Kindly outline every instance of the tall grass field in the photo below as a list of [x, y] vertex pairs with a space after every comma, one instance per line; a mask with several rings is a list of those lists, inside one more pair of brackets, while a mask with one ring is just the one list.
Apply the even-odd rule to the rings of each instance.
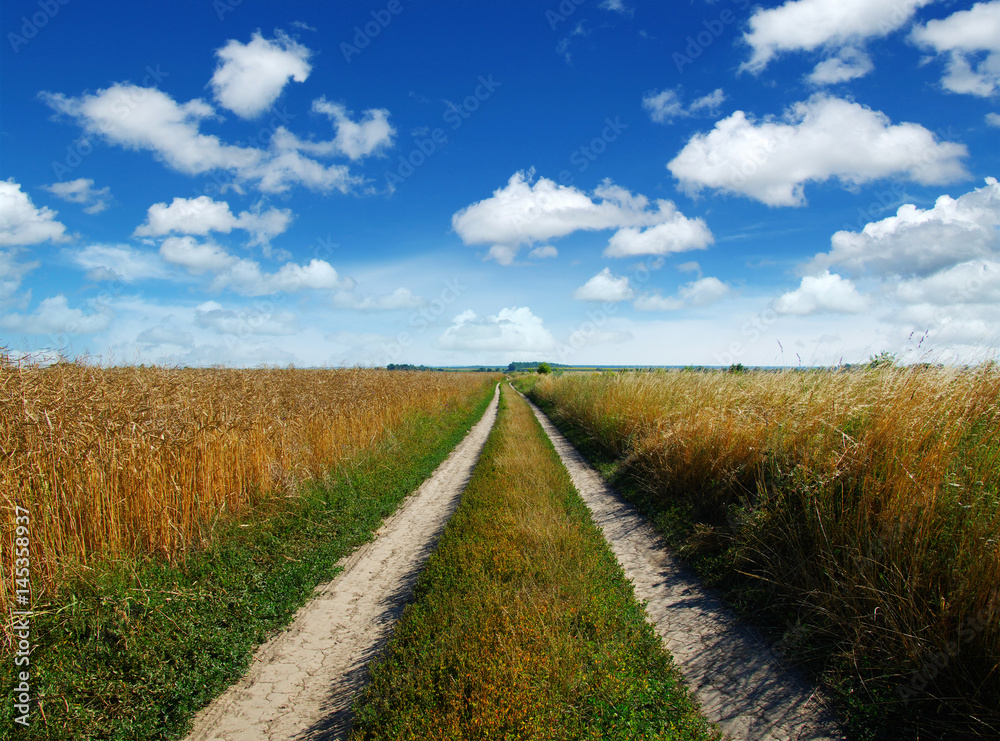
[[1000, 368], [991, 364], [973, 368], [889, 368], [851, 371], [582, 373], [539, 377], [531, 393], [616, 484], [635, 500], [688, 558], [745, 613], [770, 630], [780, 652], [811, 667], [837, 695], [855, 738], [1000, 738]]

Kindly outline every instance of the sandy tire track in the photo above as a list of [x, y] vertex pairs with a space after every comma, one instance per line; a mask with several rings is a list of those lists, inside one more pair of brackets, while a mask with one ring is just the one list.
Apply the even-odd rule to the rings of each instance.
[[671, 554], [654, 528], [628, 503], [622, 500], [588, 463], [539, 408], [528, 400], [571, 476], [573, 482], [635, 588], [638, 599], [645, 601], [647, 614], [686, 679], [709, 720], [715, 722], [728, 737], [750, 741], [839, 740], [844, 738], [829, 710], [799, 673], [783, 665], [760, 636], [745, 626], [700, 581]]
[[484, 416], [442, 464], [383, 524], [373, 539], [340, 562], [344, 570], [332, 581], [317, 588], [314, 598], [300, 609], [289, 628], [258, 648], [248, 673], [197, 715], [188, 741], [284, 740], [289, 739], [333, 739], [345, 737], [351, 724], [350, 705], [367, 680], [367, 664], [381, 650], [410, 595], [418, 574], [455, 509], [498, 414], [499, 384]]

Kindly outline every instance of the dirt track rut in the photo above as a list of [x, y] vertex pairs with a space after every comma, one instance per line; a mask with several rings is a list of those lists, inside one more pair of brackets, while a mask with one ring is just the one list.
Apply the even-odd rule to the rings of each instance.
[[707, 715], [728, 737], [749, 741], [830, 741], [844, 738], [830, 713], [801, 676], [783, 666], [764, 641], [739, 622], [728, 609], [670, 554], [656, 531], [629, 503], [622, 501], [535, 404], [530, 404], [560, 456], [578, 490], [633, 585], [640, 600], [644, 600], [649, 617]]
[[351, 702], [366, 680], [366, 665], [382, 648], [412, 591], [417, 576], [459, 500], [497, 416], [499, 387], [487, 412], [436, 471], [380, 528], [375, 539], [342, 561], [343, 571], [332, 581], [318, 588], [315, 597], [299, 611], [290, 627], [259, 648], [247, 675], [197, 715], [188, 741], [314, 740], [343, 738], [349, 729]]

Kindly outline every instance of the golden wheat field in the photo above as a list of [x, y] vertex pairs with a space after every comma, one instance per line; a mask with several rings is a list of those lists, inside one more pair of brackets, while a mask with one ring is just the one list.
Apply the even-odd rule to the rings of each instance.
[[654, 507], [674, 502], [691, 513], [697, 526], [682, 548], [691, 552], [725, 552], [734, 570], [751, 576], [772, 607], [779, 602], [795, 606], [785, 641], [799, 650], [814, 644], [836, 645], [839, 659], [898, 688], [902, 700], [930, 692], [949, 697], [953, 707], [982, 708], [1000, 696], [1000, 419], [1000, 366], [988, 364], [975, 368], [890, 368], [886, 370], [722, 373], [675, 372], [579, 374], [539, 378], [535, 396], [619, 461]]
[[[254, 370], [141, 367], [102, 367], [64, 362], [49, 367], [0, 363], [0, 547], [6, 559], [14, 550], [15, 505], [27, 509], [30, 519], [31, 575], [34, 597], [49, 592], [67, 570], [85, 568], [96, 560], [148, 553], [172, 560], [208, 542], [219, 520], [237, 515], [262, 496], [295, 494], [299, 482], [323, 476], [333, 464], [382, 440], [411, 415], [441, 410], [466, 400], [482, 383], [482, 374], [394, 372], [363, 369], [258, 369]], [[6, 607], [12, 598], [12, 583], [0, 582], [0, 602]]]

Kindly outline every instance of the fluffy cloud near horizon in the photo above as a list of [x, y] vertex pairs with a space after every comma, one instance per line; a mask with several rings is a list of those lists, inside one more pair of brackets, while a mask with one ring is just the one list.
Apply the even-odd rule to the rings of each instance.
[[304, 82], [312, 70], [308, 61], [311, 51], [280, 31], [273, 40], [265, 39], [258, 30], [246, 45], [232, 39], [215, 53], [220, 61], [209, 83], [219, 104], [243, 118], [252, 119], [260, 115], [272, 105], [289, 81]]
[[69, 307], [66, 296], [60, 294], [43, 300], [32, 314], [22, 314], [12, 313], [0, 316], [0, 327], [10, 331], [31, 334], [62, 335], [76, 335], [91, 334], [107, 329], [113, 318], [113, 312], [106, 306], [98, 305], [95, 312], [87, 314], [83, 310]]
[[825, 270], [820, 275], [803, 277], [799, 287], [793, 291], [783, 294], [775, 304], [775, 310], [780, 314], [805, 315], [820, 313], [859, 313], [870, 308], [871, 304], [870, 299], [860, 294], [855, 285], [849, 280]]
[[601, 272], [589, 279], [585, 284], [574, 291], [573, 298], [579, 300], [597, 302], [615, 302], [629, 300], [634, 297], [634, 292], [630, 285], [628, 277], [613, 275], [609, 268], [604, 268]]
[[931, 48], [939, 55], [947, 55], [946, 73], [942, 80], [942, 86], [952, 92], [987, 97], [991, 97], [1000, 91], [1000, 0], [976, 3], [971, 9], [959, 11], [943, 19], [929, 21], [926, 25], [916, 27], [911, 35], [911, 39], [920, 46]]
[[[495, 190], [491, 197], [469, 205], [452, 216], [452, 226], [466, 245], [491, 244], [490, 257], [503, 264], [511, 264], [522, 247], [544, 242], [578, 231], [617, 230], [606, 253], [613, 256], [648, 254], [663, 254], [704, 247], [711, 241], [711, 233], [702, 219], [689, 219], [678, 211], [673, 202], [660, 199], [653, 204], [643, 195], [635, 195], [607, 179], [589, 195], [575, 187], [563, 186], [543, 177], [532, 183], [533, 172], [520, 171], [512, 175], [505, 187]], [[657, 226], [661, 228], [651, 235], [638, 230]], [[616, 247], [615, 238], [622, 234]]]
[[848, 100], [824, 95], [817, 95], [789, 107], [780, 119], [769, 117], [758, 123], [741, 110], [716, 123], [712, 131], [694, 135], [667, 166], [685, 191], [695, 193], [707, 188], [752, 198], [771, 206], [805, 206], [805, 184], [835, 179], [849, 187], [891, 176], [905, 176], [921, 184], [944, 184], [968, 177], [963, 161], [969, 154], [964, 144], [938, 141], [933, 133], [916, 123], [893, 124], [885, 114]]
[[[821, 48], [830, 51], [832, 59], [867, 56], [861, 48], [868, 39], [885, 36], [905, 26], [920, 7], [930, 4], [935, 0], [790, 0], [775, 8], [757, 8], [749, 21], [749, 31], [744, 34], [744, 40], [752, 49], [751, 58], [741, 67], [755, 73], [761, 72], [775, 57], [785, 52], [811, 52]], [[831, 65], [817, 67], [812, 76], [814, 82], [836, 82], [866, 74], [871, 68], [869, 61], [851, 65], [851, 76], [844, 77], [844, 69], [834, 74]]]
[[450, 325], [439, 338], [439, 345], [443, 348], [453, 350], [532, 353], [550, 351], [556, 347], [555, 337], [544, 327], [542, 319], [534, 315], [528, 307], [503, 308], [495, 315], [480, 318], [473, 310], [468, 310], [455, 317]]
[[675, 311], [687, 308], [708, 306], [720, 300], [730, 293], [730, 287], [717, 278], [709, 276], [687, 283], [680, 288], [676, 297], [665, 297], [655, 293], [642, 295], [636, 299], [633, 305], [636, 310], [643, 311]]

